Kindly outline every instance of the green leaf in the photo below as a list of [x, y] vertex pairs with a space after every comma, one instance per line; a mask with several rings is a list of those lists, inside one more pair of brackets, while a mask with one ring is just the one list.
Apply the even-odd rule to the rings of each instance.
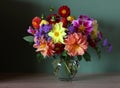
[[37, 53], [36, 56], [36, 57], [39, 63], [40, 62], [43, 60], [43, 55], [42, 57], [41, 53]]
[[67, 57], [67, 51], [64, 50], [62, 53], [62, 56]]
[[82, 60], [82, 56], [77, 56], [78, 60], [81, 61]]
[[86, 61], [91, 61], [91, 59], [90, 54], [86, 52], [83, 56]]
[[96, 48], [94, 48], [96, 52], [99, 59], [100, 59], [101, 55], [101, 52], [97, 46]]
[[24, 39], [24, 40], [28, 42], [34, 42], [34, 37], [32, 36], [26, 36], [22, 38]]

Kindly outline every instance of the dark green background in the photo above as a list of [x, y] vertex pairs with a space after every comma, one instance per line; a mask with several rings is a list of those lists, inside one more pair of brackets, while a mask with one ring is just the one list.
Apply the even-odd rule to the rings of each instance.
[[51, 73], [52, 71], [52, 66], [51, 64], [52, 60], [46, 60], [41, 63], [38, 62], [35, 55], [36, 55], [35, 50], [36, 49], [33, 49], [31, 45], [30, 45], [21, 38], [24, 36], [29, 34], [26, 31], [29, 25], [31, 25], [31, 21], [33, 17], [37, 16], [41, 16], [42, 13], [47, 14], [45, 15], [49, 14], [49, 9], [52, 5], [56, 10], [62, 5], [68, 5], [71, 9], [71, 15], [73, 15], [77, 17], [81, 14], [89, 15], [89, 16], [94, 18], [98, 20], [99, 26], [105, 37], [107, 37], [112, 44], [113, 46], [113, 51], [110, 53], [108, 53], [104, 50], [102, 50], [102, 55], [101, 60], [98, 60], [96, 54], [91, 49], [90, 52], [92, 55], [92, 61], [90, 62], [86, 62], [83, 60], [81, 61], [80, 66], [79, 72], [84, 73], [95, 73], [116, 72], [120, 72], [120, 53], [119, 49], [120, 43], [120, 4], [120, 0], [1, 0], [0, 3], [0, 52], [1, 50], [0, 57], [0, 72], [47, 72]]

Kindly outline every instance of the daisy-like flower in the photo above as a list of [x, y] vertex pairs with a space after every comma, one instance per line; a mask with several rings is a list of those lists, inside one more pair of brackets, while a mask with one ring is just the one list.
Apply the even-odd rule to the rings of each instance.
[[65, 50], [67, 51], [68, 55], [73, 56], [79, 55], [83, 55], [87, 49], [88, 47], [87, 37], [86, 36], [81, 34], [82, 33], [75, 33], [68, 35], [68, 36], [65, 40]]
[[33, 47], [38, 49], [35, 51], [37, 52], [41, 52], [41, 53], [44, 57], [48, 56], [48, 57], [53, 55], [54, 53], [54, 43], [53, 45], [52, 41], [47, 41], [42, 37], [44, 36], [42, 36], [39, 41], [40, 41], [40, 44], [34, 44]]
[[41, 19], [40, 18], [36, 16], [36, 17], [33, 18], [32, 23], [33, 27], [36, 29], [38, 29], [40, 26], [39, 25], [41, 21]]
[[54, 24], [52, 30], [48, 33], [48, 37], [49, 35], [51, 37], [53, 42], [56, 43], [64, 43], [64, 39], [62, 38], [64, 38], [66, 34], [65, 31], [67, 29], [62, 26], [63, 25], [62, 22], [58, 22], [60, 23], [56, 23], [55, 26]]
[[58, 9], [58, 12], [60, 16], [65, 18], [69, 16], [70, 14], [70, 8], [68, 6], [64, 5], [62, 6]]
[[77, 20], [73, 20], [72, 23], [74, 27], [75, 27], [80, 31], [87, 35], [91, 33], [93, 29], [93, 19], [90, 19], [89, 17], [81, 15]]

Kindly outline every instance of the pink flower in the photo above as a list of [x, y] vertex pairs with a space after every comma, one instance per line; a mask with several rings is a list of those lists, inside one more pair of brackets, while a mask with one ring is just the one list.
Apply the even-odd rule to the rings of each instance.
[[73, 56], [79, 55], [83, 55], [84, 54], [88, 47], [87, 37], [86, 36], [81, 34], [82, 33], [75, 33], [68, 35], [68, 36], [65, 40], [65, 50], [67, 50], [68, 55]]
[[80, 31], [87, 35], [92, 32], [93, 28], [93, 19], [90, 18], [86, 16], [81, 15], [77, 20], [73, 20], [72, 23], [74, 27], [75, 27]]
[[54, 53], [54, 43], [53, 45], [52, 41], [46, 41], [42, 36], [39, 41], [40, 41], [40, 44], [34, 44], [33, 47], [38, 49], [35, 51], [37, 52], [41, 52], [41, 53], [44, 57], [48, 56], [52, 56]]

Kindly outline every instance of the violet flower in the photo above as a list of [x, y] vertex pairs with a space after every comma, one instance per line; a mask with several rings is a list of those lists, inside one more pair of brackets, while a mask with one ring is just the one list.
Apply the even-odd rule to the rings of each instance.
[[105, 39], [103, 42], [103, 46], [108, 46], [108, 39]]
[[111, 52], [112, 50], [112, 45], [110, 44], [109, 43], [108, 52]]
[[[40, 31], [37, 31], [35, 35], [36, 39], [37, 39], [40, 40], [38, 39], [42, 36], [44, 36], [44, 37], [48, 42], [51, 38], [48, 36], [48, 32], [52, 29], [52, 25], [50, 24], [45, 24], [47, 25], [42, 25], [39, 30]], [[37, 40], [36, 40], [36, 41], [37, 41]]]
[[71, 24], [68, 28], [68, 34], [71, 34], [77, 31], [75, 27], [72, 25]]

